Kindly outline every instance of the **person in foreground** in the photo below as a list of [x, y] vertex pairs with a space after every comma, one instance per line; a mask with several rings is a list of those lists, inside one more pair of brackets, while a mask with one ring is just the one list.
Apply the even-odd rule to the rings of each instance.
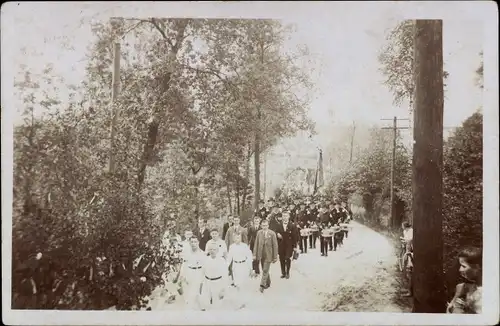
[[291, 262], [293, 254], [296, 249], [297, 244], [298, 240], [298, 232], [296, 226], [290, 222], [290, 216], [289, 212], [283, 212], [282, 219], [282, 223], [277, 226], [276, 232], [279, 234], [278, 247], [281, 270], [282, 273], [281, 278], [289, 279], [290, 275]]
[[269, 229], [269, 223], [266, 219], [261, 222], [261, 230], [258, 231], [255, 242], [253, 254], [254, 255], [253, 259], [261, 262], [262, 272], [262, 276], [260, 284], [260, 293], [264, 292], [264, 290], [270, 287], [271, 283], [270, 274], [269, 275], [270, 264], [276, 262], [278, 257], [278, 246], [277, 237], [275, 232]]
[[242, 293], [242, 289], [246, 287], [245, 286], [249, 280], [252, 270], [252, 264], [253, 260], [252, 253], [249, 247], [246, 243], [242, 242], [242, 234], [234, 234], [234, 243], [230, 245], [228, 253], [228, 257], [227, 262], [232, 264], [232, 277], [233, 283], [237, 290], [239, 294], [238, 298], [242, 300], [240, 306], [242, 307], [246, 305], [246, 295]]
[[218, 308], [221, 300], [224, 298], [226, 288], [228, 284], [228, 275], [227, 270], [228, 266], [225, 259], [218, 254], [219, 249], [218, 245], [214, 243], [207, 244], [207, 250], [209, 254], [205, 259], [204, 264], [202, 269], [203, 281], [201, 285], [200, 296], [201, 309], [204, 310]]
[[461, 251], [458, 256], [460, 266], [459, 271], [461, 275], [466, 281], [457, 285], [454, 297], [447, 306], [447, 313], [466, 314], [481, 314], [482, 310], [482, 250], [479, 248], [468, 248]]
[[181, 266], [180, 275], [184, 290], [184, 299], [187, 309], [191, 309], [195, 310], [199, 309], [199, 298], [200, 286], [203, 280], [202, 268], [206, 257], [205, 253], [199, 248], [199, 242], [198, 238], [194, 236], [190, 238], [191, 250], [190, 254], [184, 258], [186, 259]]

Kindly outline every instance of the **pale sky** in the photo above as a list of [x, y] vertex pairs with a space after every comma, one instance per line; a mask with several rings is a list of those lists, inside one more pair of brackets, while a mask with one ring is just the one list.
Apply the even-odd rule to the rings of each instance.
[[[404, 18], [414, 18], [400, 13], [399, 7], [366, 2], [362, 3], [301, 3], [294, 6], [289, 15], [281, 11], [281, 15], [270, 16], [283, 19], [285, 23], [295, 23], [297, 28], [289, 45], [290, 49], [298, 44], [306, 44], [321, 66], [320, 75], [316, 80], [316, 98], [311, 105], [310, 116], [316, 123], [318, 134], [311, 142], [303, 134], [298, 139], [286, 140], [274, 150], [278, 153], [288, 151], [292, 158], [285, 165], [296, 166], [301, 159], [300, 151], [313, 158], [308, 165], [315, 165], [316, 146], [326, 147], [332, 140], [331, 130], [341, 125], [351, 125], [353, 120], [366, 124], [390, 124], [390, 120], [383, 123], [380, 118], [407, 117], [407, 107], [393, 107], [391, 93], [382, 83], [383, 77], [379, 71], [378, 54], [385, 41], [386, 32]], [[159, 11], [134, 2], [129, 2], [124, 5], [104, 3], [41, 3], [7, 3], [2, 8], [2, 107], [9, 110], [16, 104], [4, 94], [13, 94], [12, 81], [22, 63], [38, 72], [47, 64], [53, 64], [56, 72], [71, 84], [83, 81], [86, 49], [93, 42], [89, 21], [107, 20], [111, 16], [159, 16]], [[480, 20], [454, 20], [444, 19], [444, 55], [445, 69], [450, 73], [445, 103], [444, 126], [457, 126], [482, 105], [482, 92], [474, 83], [476, 70], [480, 62], [479, 53], [482, 49], [483, 39], [483, 27]], [[279, 183], [284, 171], [283, 157], [270, 158], [267, 164], [268, 182]], [[232, 16], [237, 4], [226, 4], [223, 11], [221, 5], [207, 4], [220, 9], [211, 12], [203, 9], [200, 3], [190, 16], [227, 16], [226, 8], [233, 7]], [[178, 4], [167, 4], [174, 8], [161, 16], [166, 17], [182, 9]], [[261, 6], [270, 4], [256, 3], [255, 11]], [[464, 10], [469, 10], [465, 1]]]

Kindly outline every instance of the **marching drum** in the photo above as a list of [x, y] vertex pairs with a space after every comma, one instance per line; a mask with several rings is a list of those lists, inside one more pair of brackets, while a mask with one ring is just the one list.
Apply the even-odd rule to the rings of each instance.
[[301, 229], [300, 232], [301, 237], [306, 237], [312, 234], [312, 231], [308, 228], [303, 228], [305, 229]]
[[334, 234], [338, 233], [342, 230], [341, 229], [339, 226], [336, 226], [332, 227], [332, 230]]
[[322, 237], [332, 237], [334, 233], [333, 228], [326, 228], [324, 229], [323, 229], [321, 233]]
[[319, 231], [319, 227], [316, 225], [312, 225], [311, 227], [311, 231], [314, 232], [315, 232]]
[[348, 231], [349, 229], [349, 224], [347, 223], [341, 223], [340, 225], [340, 229], [343, 231]]

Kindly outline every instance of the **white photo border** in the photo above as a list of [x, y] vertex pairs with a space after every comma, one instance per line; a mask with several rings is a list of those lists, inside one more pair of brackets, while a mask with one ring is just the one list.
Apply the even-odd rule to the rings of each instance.
[[86, 10], [97, 12], [96, 19], [105, 19], [109, 17], [148, 17], [153, 16], [207, 18], [284, 18], [288, 20], [308, 12], [313, 7], [320, 7], [323, 12], [338, 10], [349, 7], [355, 7], [360, 16], [349, 18], [362, 20], [363, 15], [379, 12], [403, 19], [433, 19], [479, 21], [484, 24], [484, 84], [483, 103], [484, 125], [483, 226], [484, 242], [483, 313], [478, 315], [380, 313], [303, 312], [285, 313], [259, 312], [207, 312], [107, 311], [51, 311], [11, 310], [11, 264], [13, 155], [13, 124], [14, 108], [4, 106], [5, 98], [13, 94], [10, 82], [15, 68], [5, 60], [11, 35], [5, 32], [7, 24], [16, 24], [9, 17], [9, 12], [19, 6], [73, 6], [79, 2], [37, 3], [23, 2], [19, 3], [11, 2], [5, 3], [1, 8], [2, 52], [2, 253], [2, 315], [4, 324], [27, 325], [33, 324], [42, 325], [182, 325], [237, 325], [241, 324], [262, 325], [268, 324], [305, 325], [352, 325], [356, 324], [397, 325], [480, 325], [497, 324], [499, 317], [499, 254], [498, 129], [498, 9], [494, 1], [433, 1], [411, 2], [402, 1], [386, 2], [314, 2], [300, 1], [294, 2], [242, 1], [228, 2], [224, 1], [190, 2], [86, 2]]

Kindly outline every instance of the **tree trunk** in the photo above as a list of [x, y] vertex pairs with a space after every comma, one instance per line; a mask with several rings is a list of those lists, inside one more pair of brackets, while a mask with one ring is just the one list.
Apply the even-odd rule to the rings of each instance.
[[442, 205], [443, 174], [442, 170], [443, 154], [443, 69], [442, 34], [442, 20], [417, 20], [416, 24], [415, 45], [415, 68], [414, 72], [415, 84], [414, 146], [413, 161], [413, 205], [414, 241], [414, 259], [415, 263], [413, 276], [414, 300], [413, 312], [422, 313], [443, 313], [445, 308], [443, 273]]
[[250, 168], [251, 148], [251, 144], [249, 144], [247, 148], [247, 153], [245, 165], [245, 180], [247, 180], [247, 185], [246, 183], [244, 190], [243, 188], [242, 201], [241, 199], [242, 205], [242, 211], [244, 211], [246, 207], [247, 197], [248, 186], [248, 182], [250, 177]]
[[227, 193], [227, 197], [229, 209], [229, 214], [232, 214], [232, 203], [231, 192], [229, 182], [227, 182], [226, 185]]
[[[253, 208], [255, 211], [258, 207], [258, 206], [260, 199], [260, 141], [259, 132], [257, 129], [255, 133], [254, 152], [254, 174], [255, 178], [254, 181], [255, 185], [254, 192], [254, 204]], [[260, 115], [259, 113], [259, 117], [260, 119]]]
[[196, 223], [199, 219], [200, 204], [199, 197], [200, 192], [199, 190], [200, 184], [201, 183], [197, 182], [195, 184], [195, 202], [194, 221], [191, 221], [191, 223], [196, 224]]
[[236, 187], [236, 192], [235, 196], [236, 200], [236, 211], [238, 215], [241, 213], [240, 208], [240, 185], [239, 180], [237, 180]]
[[[139, 163], [139, 167], [137, 177], [137, 186], [139, 192], [142, 187], [145, 178], [146, 168], [152, 157], [156, 143], [160, 124], [159, 117], [163, 107], [158, 105], [148, 126], [148, 134], [144, 145], [143, 152]], [[182, 20], [179, 24], [174, 44], [171, 50], [170, 57], [175, 59], [180, 48], [182, 41], [184, 38], [185, 31], [188, 24], [188, 20]], [[158, 81], [160, 82], [159, 86], [165, 94], [170, 88], [172, 73], [168, 72], [165, 77]], [[166, 39], [164, 32], [162, 36]]]

